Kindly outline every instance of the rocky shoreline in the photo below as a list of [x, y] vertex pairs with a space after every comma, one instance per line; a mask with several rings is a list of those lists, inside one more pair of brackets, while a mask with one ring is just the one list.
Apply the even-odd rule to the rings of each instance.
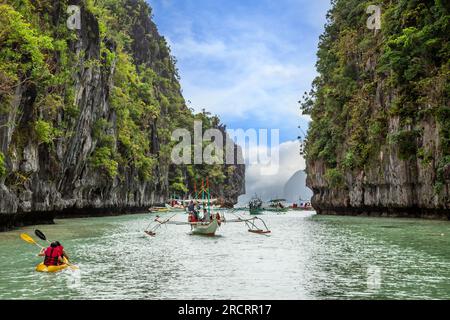
[[450, 221], [450, 213], [448, 210], [411, 208], [394, 208], [378, 207], [356, 208], [341, 208], [335, 207], [333, 208], [322, 208], [316, 209], [317, 214], [335, 216], [351, 216], [372, 217], [395, 218], [403, 218], [420, 219], [437, 220]]
[[79, 209], [75, 208], [69, 208], [59, 211], [31, 212], [25, 212], [10, 214], [0, 214], [0, 232], [4, 232], [27, 226], [37, 225], [54, 224], [56, 219], [64, 219], [89, 218], [115, 216], [148, 213], [149, 207], [127, 207], [123, 208], [117, 207], [111, 207], [107, 208], [83, 208]]

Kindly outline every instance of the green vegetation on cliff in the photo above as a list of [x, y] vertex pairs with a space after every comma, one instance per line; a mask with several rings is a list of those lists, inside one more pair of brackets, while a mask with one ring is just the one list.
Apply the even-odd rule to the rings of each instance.
[[4, 157], [3, 153], [0, 152], [0, 178], [4, 176], [6, 172], [6, 170], [4, 162]]
[[[304, 150], [308, 163], [323, 162], [326, 169], [325, 177], [330, 186], [340, 185], [346, 172], [362, 170], [373, 165], [385, 146], [395, 149], [399, 159], [406, 161], [419, 161], [424, 166], [434, 162], [436, 176], [433, 183], [438, 187], [444, 183], [444, 170], [450, 167], [450, 58], [450, 6], [448, 1], [418, 1], [412, 0], [384, 1], [337, 0], [332, 2], [332, 8], [329, 13], [325, 32], [320, 39], [317, 68], [319, 75], [314, 81], [312, 91], [304, 96], [302, 103], [303, 113], [311, 115], [312, 120]], [[365, 27], [368, 16], [365, 10], [371, 4], [380, 5], [382, 10], [382, 29], [376, 32]], [[439, 135], [431, 142], [429, 137], [424, 136], [424, 123], [438, 128]]]

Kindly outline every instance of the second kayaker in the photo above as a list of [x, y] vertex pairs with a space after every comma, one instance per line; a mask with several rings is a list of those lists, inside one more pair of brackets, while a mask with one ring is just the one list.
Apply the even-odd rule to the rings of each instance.
[[56, 246], [57, 244], [57, 248], [61, 253], [61, 257], [63, 257], [63, 258], [65, 257], [68, 261], [69, 259], [69, 257], [64, 249], [64, 248], [60, 243], [59, 241], [55, 241]]

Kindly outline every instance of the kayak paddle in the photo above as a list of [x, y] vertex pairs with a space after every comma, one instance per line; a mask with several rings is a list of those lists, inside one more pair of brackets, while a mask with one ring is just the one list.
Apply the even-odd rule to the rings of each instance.
[[[51, 243], [51, 241], [49, 241], [43, 232], [37, 229], [35, 231], [35, 235], [40, 238], [40, 239], [49, 242], [47, 243]], [[71, 264], [72, 263], [67, 262], [66, 264], [72, 268], [74, 269], [78, 269], [80, 268], [76, 266]], [[66, 256], [67, 261], [69, 261], [67, 257]]]
[[35, 231], [35, 235], [42, 240], [51, 243], [46, 237], [44, 233], [41, 231], [37, 229]]
[[37, 246], [42, 249], [43, 247], [37, 243], [36, 243], [34, 239], [29, 236], [28, 234], [22, 233], [20, 236], [22, 240], [24, 240], [26, 242], [31, 244], [35, 244]]

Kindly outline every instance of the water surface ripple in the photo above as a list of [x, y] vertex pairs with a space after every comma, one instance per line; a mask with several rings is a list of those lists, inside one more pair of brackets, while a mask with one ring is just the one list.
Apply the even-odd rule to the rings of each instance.
[[[0, 234], [0, 299], [256, 299], [435, 299], [450, 299], [450, 222], [381, 218], [318, 216], [310, 212], [291, 212], [280, 215], [269, 213], [262, 216], [272, 231], [271, 236], [251, 235], [243, 224], [226, 224], [220, 228], [216, 237], [190, 236], [189, 227], [172, 225], [159, 229], [157, 237], [151, 238], [142, 232], [154, 216], [147, 214], [115, 217], [57, 220], [55, 225], [37, 226], [51, 239], [59, 239], [82, 270], [76, 271], [68, 270], [58, 274], [43, 274], [33, 271], [40, 260], [36, 255], [39, 248], [20, 241], [19, 234], [25, 232], [33, 235], [34, 226]], [[186, 219], [185, 215], [178, 215], [179, 220]]]

